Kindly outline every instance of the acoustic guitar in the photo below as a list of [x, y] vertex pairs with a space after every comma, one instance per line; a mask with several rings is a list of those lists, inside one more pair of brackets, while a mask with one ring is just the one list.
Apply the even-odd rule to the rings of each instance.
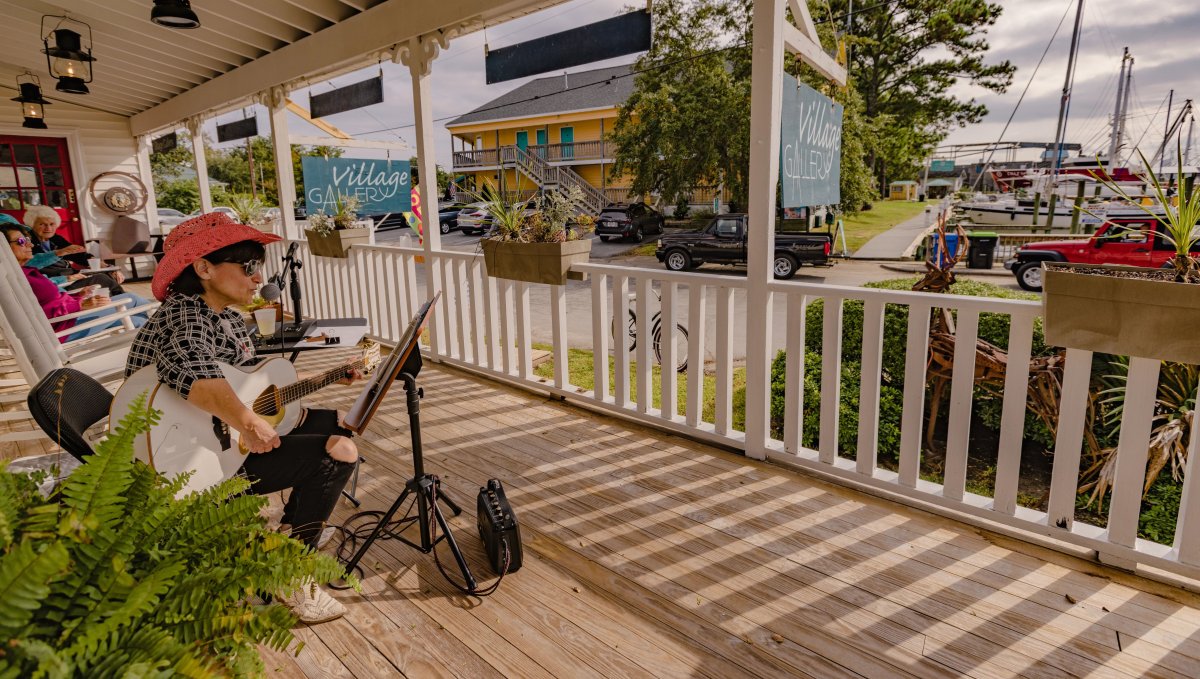
[[[170, 478], [185, 471], [193, 472], [179, 496], [208, 488], [236, 475], [249, 451], [240, 442], [238, 432], [216, 417], [189, 403], [173, 389], [159, 382], [155, 364], [150, 364], [133, 373], [117, 390], [110, 412], [110, 423], [118, 422], [130, 409], [134, 400], [141, 394], [147, 394], [146, 405], [161, 413], [159, 421], [135, 441], [134, 456]], [[271, 358], [252, 366], [240, 367], [219, 363], [223, 374], [240, 400], [271, 425], [281, 437], [296, 427], [302, 411], [300, 399], [345, 377], [349, 370], [356, 369], [364, 373], [370, 372], [381, 361], [379, 344], [365, 341], [359, 344], [363, 356], [351, 364], [343, 364], [304, 380], [299, 380], [294, 365], [284, 358]]]

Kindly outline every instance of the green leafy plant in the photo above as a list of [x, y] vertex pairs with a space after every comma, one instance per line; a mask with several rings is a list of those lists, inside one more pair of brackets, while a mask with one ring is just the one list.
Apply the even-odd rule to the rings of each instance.
[[[1196, 395], [1200, 385], [1200, 366], [1168, 362], [1163, 362], [1161, 370], [1152, 421], [1151, 436], [1149, 442], [1149, 457], [1142, 497], [1146, 497], [1168, 463], [1171, 469], [1171, 479], [1181, 484], [1188, 455], [1187, 445], [1190, 439], [1192, 415], [1196, 407]], [[1127, 387], [1129, 361], [1127, 357], [1115, 357], [1109, 364], [1113, 370], [1099, 378], [1105, 387], [1098, 395], [1103, 411], [1103, 424], [1114, 431], [1118, 430], [1123, 416]], [[1102, 502], [1115, 477], [1116, 446], [1100, 450], [1089, 462], [1081, 477], [1080, 494], [1090, 491], [1088, 504]]]
[[236, 194], [230, 197], [231, 208], [236, 212], [239, 223], [254, 226], [264, 224], [268, 221], [265, 216], [265, 207], [262, 201], [256, 197], [248, 194]]
[[584, 199], [580, 187], [572, 186], [565, 193], [560, 191], [547, 191], [538, 202], [538, 210], [530, 212], [527, 208], [529, 202], [523, 201], [513, 203], [508, 201], [503, 194], [488, 185], [482, 193], [471, 195], [472, 200], [483, 203], [492, 220], [494, 232], [491, 238], [495, 240], [534, 243], [547, 243], [577, 240], [589, 233], [594, 223], [594, 218], [583, 213]]
[[335, 210], [333, 214], [327, 214], [324, 209], [318, 209], [308, 216], [309, 228], [321, 235], [331, 235], [334, 231], [352, 228], [358, 217], [357, 212], [361, 206], [360, 198], [351, 195], [339, 194], [335, 200]]
[[165, 479], [132, 457], [132, 443], [158, 416], [139, 399], [133, 409], [50, 499], [42, 496], [29, 476], [0, 471], [0, 677], [75, 676], [239, 676], [263, 672], [258, 644], [282, 651], [292, 645], [295, 617], [283, 605], [255, 603], [255, 593], [291, 593], [307, 582], [330, 580], [342, 576], [342, 567], [332, 558], [309, 551], [302, 543], [267, 529], [259, 511], [267, 500], [247, 493], [249, 482], [236, 477], [205, 491], [175, 499], [186, 478]]
[[[1197, 229], [1197, 224], [1200, 220], [1200, 193], [1192, 190], [1190, 183], [1185, 182], [1182, 147], [1177, 143], [1177, 187], [1182, 193], [1174, 205], [1167, 190], [1152, 169], [1152, 165], [1139, 149], [1138, 153], [1146, 170], [1139, 176], [1152, 190], [1158, 206], [1146, 206], [1129, 196], [1120, 185], [1107, 178], [1094, 175], [1099, 182], [1122, 199], [1135, 206], [1163, 225], [1161, 237], [1171, 243], [1175, 250], [1175, 255], [1171, 261], [1176, 274], [1175, 282], [1200, 283], [1200, 266], [1190, 254], [1193, 245], [1200, 241], [1200, 233]], [[1079, 209], [1097, 218], [1104, 219], [1086, 208]], [[1156, 211], [1155, 207], [1161, 208], [1161, 212]]]

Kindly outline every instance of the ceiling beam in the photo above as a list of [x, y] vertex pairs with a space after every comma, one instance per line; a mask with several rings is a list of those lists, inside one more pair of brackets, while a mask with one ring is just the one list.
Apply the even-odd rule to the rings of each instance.
[[820, 43], [813, 41], [806, 36], [795, 26], [786, 23], [782, 26], [784, 44], [791, 51], [802, 56], [804, 62], [832, 81], [841, 86], [845, 86], [847, 81], [847, 74], [846, 69], [822, 49]]
[[353, 138], [351, 136], [328, 122], [318, 119], [314, 119], [309, 111], [301, 107], [290, 99], [286, 99], [286, 107], [289, 111], [328, 134], [332, 137], [343, 140], [348, 140]]
[[130, 120], [134, 135], [150, 133], [189, 117], [203, 114], [234, 101], [245, 100], [270, 87], [324, 74], [349, 66], [370, 63], [368, 56], [414, 37], [466, 24], [475, 29], [485, 24], [498, 22], [558, 4], [563, 0], [447, 0], [417, 3], [389, 0], [326, 29], [278, 49], [137, 115]]

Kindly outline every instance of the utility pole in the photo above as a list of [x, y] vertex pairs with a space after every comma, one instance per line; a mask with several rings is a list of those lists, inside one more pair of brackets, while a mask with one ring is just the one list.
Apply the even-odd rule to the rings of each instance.
[[1108, 171], [1110, 178], [1116, 166], [1116, 156], [1120, 137], [1122, 118], [1122, 103], [1125, 84], [1126, 66], [1130, 59], [1128, 47], [1125, 47], [1121, 65], [1121, 70], [1118, 80], [1118, 86], [1115, 101], [1108, 157]]
[[251, 137], [247, 137], [246, 142], [246, 148], [250, 181], [251, 185], [252, 197], [257, 198], [256, 181]]

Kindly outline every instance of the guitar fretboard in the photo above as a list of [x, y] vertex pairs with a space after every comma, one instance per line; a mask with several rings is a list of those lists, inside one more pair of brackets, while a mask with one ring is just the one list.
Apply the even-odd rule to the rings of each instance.
[[[352, 370], [364, 370], [366, 363], [361, 359], [352, 363], [339, 366], [320, 374], [298, 382], [278, 388], [280, 405], [287, 405], [336, 382], [345, 377]], [[266, 414], [270, 410], [274, 410], [276, 404], [272, 402], [264, 403], [255, 402], [253, 409], [260, 414]]]

